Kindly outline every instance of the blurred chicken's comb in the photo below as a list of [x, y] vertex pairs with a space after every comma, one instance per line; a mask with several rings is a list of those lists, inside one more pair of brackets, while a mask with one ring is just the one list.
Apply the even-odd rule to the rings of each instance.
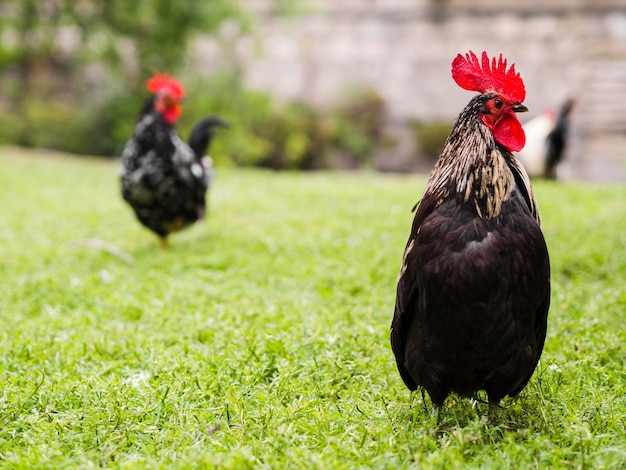
[[167, 72], [163, 73], [155, 72], [153, 76], [146, 82], [147, 89], [152, 93], [156, 93], [166, 88], [170, 94], [177, 100], [183, 99], [185, 95], [184, 87], [174, 78], [169, 76]]
[[525, 86], [519, 74], [515, 70], [513, 63], [507, 72], [507, 60], [500, 55], [497, 61], [495, 57], [490, 61], [486, 51], [482, 52], [481, 62], [471, 50], [464, 57], [459, 53], [452, 63], [452, 77], [459, 86], [467, 90], [476, 91], [480, 93], [491, 92], [497, 93], [503, 96], [512, 103], [521, 103], [525, 97]]

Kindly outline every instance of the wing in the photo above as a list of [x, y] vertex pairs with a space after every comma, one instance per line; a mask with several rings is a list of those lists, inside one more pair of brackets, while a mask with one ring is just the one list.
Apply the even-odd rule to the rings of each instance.
[[416, 280], [418, 268], [414, 260], [415, 254], [414, 249], [418, 232], [426, 216], [430, 214], [437, 206], [437, 200], [430, 194], [425, 194], [418, 204], [409, 238], [406, 245], [397, 282], [396, 303], [391, 327], [390, 338], [392, 350], [395, 356], [398, 369], [403, 381], [410, 390], [417, 390], [417, 385], [405, 366], [405, 357], [407, 336], [416, 306], [419, 300], [419, 292]]
[[409, 307], [417, 302], [418, 292], [412, 279], [412, 270], [407, 262], [415, 240], [410, 239], [405, 250], [400, 274], [398, 278], [395, 309], [391, 327], [390, 338], [392, 350], [395, 356], [398, 369], [403, 380], [407, 387], [411, 390], [415, 390], [417, 385], [405, 367], [405, 357], [406, 335], [409, 330], [411, 317], [407, 312], [413, 310]]
[[170, 170], [169, 157], [175, 150], [170, 137], [170, 127], [152, 113], [148, 113], [141, 116], [136, 125], [133, 136], [126, 145], [122, 154], [120, 172], [122, 183], [122, 193], [125, 200], [132, 204], [147, 205], [154, 203], [159, 182], [163, 181]]
[[542, 302], [536, 310], [535, 321], [535, 334], [537, 342], [537, 353], [532, 371], [527, 375], [516, 389], [508, 395], [515, 396], [521, 392], [527, 384], [532, 376], [541, 356], [545, 342], [547, 330], [547, 320], [550, 301], [550, 283], [548, 280]]
[[[551, 286], [550, 283], [550, 268], [549, 255], [542, 235], [542, 239], [545, 249], [545, 263], [543, 267], [546, 273], [547, 280], [540, 304], [537, 308], [535, 316], [535, 335], [537, 343], [537, 351], [535, 368], [543, 351], [547, 329], [547, 320], [550, 303]], [[517, 187], [523, 196], [530, 210], [532, 215], [537, 221], [539, 225], [541, 224], [536, 202], [531, 186], [529, 178], [525, 170], [515, 157], [507, 160], [514, 177]], [[532, 375], [532, 371], [523, 381], [520, 386], [510, 395], [513, 396], [519, 393], [525, 387]]]
[[539, 225], [534, 240], [536, 251], [538, 257], [535, 261], [536, 271], [529, 282], [538, 283], [535, 287], [538, 291], [539, 302], [537, 304], [534, 317], [534, 325], [537, 348], [533, 366], [530, 373], [525, 377], [517, 388], [508, 395], [516, 396], [526, 385], [531, 377], [543, 351], [547, 330], [547, 320], [550, 303], [551, 286], [550, 281], [550, 266], [548, 250], [540, 227], [540, 218], [528, 175], [523, 167], [516, 158], [509, 158], [505, 157], [514, 177], [516, 188], [531, 214]]
[[533, 217], [540, 223], [540, 218], [538, 212], [536, 203], [530, 182], [529, 176], [524, 168], [512, 154], [503, 152], [503, 155], [513, 175], [517, 187], [521, 193]]
[[192, 149], [175, 134], [173, 134], [172, 139], [175, 149], [172, 159], [174, 166], [176, 172], [185, 184], [194, 191], [198, 203], [204, 204], [204, 195], [208, 187], [210, 178], [204, 165], [197, 159], [195, 154]]
[[[548, 313], [550, 304], [551, 287], [550, 278], [550, 266], [549, 255], [541, 229], [537, 227], [537, 233], [534, 239], [536, 257], [533, 263], [535, 267], [535, 271], [531, 277], [525, 281], [534, 285], [535, 292], [537, 292], [537, 301], [534, 313], [534, 331], [537, 347], [533, 367], [517, 388], [508, 395], [514, 396], [521, 392], [529, 381], [541, 357], [546, 338]], [[534, 215], [539, 224], [539, 216], [535, 211]]]

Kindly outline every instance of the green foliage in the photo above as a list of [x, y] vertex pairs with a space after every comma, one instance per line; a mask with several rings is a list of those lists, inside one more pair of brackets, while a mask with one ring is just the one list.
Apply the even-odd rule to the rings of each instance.
[[450, 122], [438, 121], [431, 121], [427, 122], [415, 121], [412, 125], [416, 141], [423, 154], [433, 161], [437, 159], [441, 153], [444, 144], [450, 132], [452, 125]]
[[355, 161], [368, 161], [376, 147], [383, 144], [383, 135], [382, 130], [385, 119], [385, 103], [381, 96], [372, 88], [360, 87], [353, 87], [346, 91], [346, 95], [334, 113], [336, 124], [335, 138], [341, 151], [345, 153]]
[[[318, 111], [302, 103], [279, 104], [265, 94], [244, 89], [235, 66], [204, 80], [193, 73], [176, 74], [189, 64], [187, 45], [196, 34], [213, 34], [226, 19], [238, 23], [242, 35], [251, 28], [251, 18], [237, 3], [226, 0], [197, 1], [142, 0], [136, 1], [116, 0], [105, 2], [97, 0], [40, 2], [33, 0], [22, 0], [2, 6], [3, 41], [0, 45], [0, 105], [7, 111], [0, 119], [0, 142], [94, 155], [117, 156], [130, 136], [139, 111], [147, 95], [144, 86], [146, 78], [156, 70], [167, 70], [180, 77], [187, 89], [188, 100], [180, 130], [185, 137], [194, 122], [207, 114], [221, 115], [231, 121], [232, 127], [216, 139], [214, 153], [221, 164], [295, 169], [338, 166], [356, 167], [367, 163], [379, 140], [384, 112], [382, 99], [371, 90], [355, 90], [345, 102], [330, 110]], [[291, 14], [306, 6], [291, 0], [276, 0], [275, 5], [279, 13]]]
[[235, 164], [241, 166], [258, 166], [276, 169], [301, 169], [324, 168], [337, 165], [337, 160], [342, 156], [350, 167], [357, 167], [370, 161], [372, 153], [382, 140], [382, 128], [384, 117], [384, 107], [382, 99], [372, 90], [355, 88], [333, 109], [317, 110], [302, 102], [278, 103], [267, 94], [243, 89], [235, 75], [218, 75], [194, 85], [179, 127], [183, 136], [187, 135], [193, 124], [207, 114], [218, 114], [230, 122], [232, 126], [217, 137], [211, 151], [218, 164]]
[[[170, 251], [159, 250], [156, 238], [138, 224], [118, 194], [116, 162], [27, 154], [4, 147], [0, 155], [0, 274], [4, 280], [0, 287], [0, 374], [4, 390], [0, 402], [0, 465], [4, 468], [393, 468], [623, 468], [626, 464], [626, 388], [623, 316], [626, 306], [626, 186], [541, 182], [534, 184], [552, 261], [553, 295], [546, 346], [539, 368], [520, 398], [508, 400], [489, 418], [485, 406], [452, 396], [447, 400], [440, 424], [425, 410], [419, 393], [410, 394], [399, 379], [388, 338], [400, 259], [413, 216], [409, 210], [422, 191], [424, 176], [398, 177], [368, 173], [280, 173], [255, 170], [219, 170], [210, 195], [211, 212], [206, 221], [173, 237]], [[134, 265], [88, 241], [104, 240], [133, 256]]]
[[[182, 118], [176, 127], [185, 140], [195, 123], [207, 115], [217, 115], [229, 121], [230, 129], [219, 130], [210, 150], [218, 166], [259, 166], [277, 169], [307, 169], [337, 166], [336, 161], [341, 159], [343, 166], [355, 167], [367, 165], [374, 150], [381, 144], [384, 113], [383, 100], [370, 89], [355, 89], [333, 110], [316, 110], [302, 102], [280, 104], [267, 93], [244, 89], [237, 75], [226, 73], [189, 82]], [[118, 156], [131, 135], [140, 110], [148, 96], [148, 91], [134, 92], [128, 89], [119, 89], [92, 107], [83, 107], [58, 99], [25, 99], [21, 107], [0, 115], [0, 143], [47, 148], [78, 153], [105, 156]]]
[[84, 80], [85, 70], [89, 65], [97, 64], [99, 71], [111, 73], [128, 87], [135, 90], [142, 86], [144, 78], [155, 70], [175, 70], [185, 63], [187, 44], [195, 33], [212, 34], [225, 19], [232, 19], [247, 27], [250, 18], [235, 3], [228, 0], [213, 0], [209, 2], [154, 0], [139, 0], [131, 2], [123, 0], [100, 1], [96, 0], [82, 0], [78, 6], [73, 0], [60, 0], [56, 2], [41, 2], [34, 0], [22, 0], [2, 6], [3, 14], [1, 23], [9, 40], [0, 44], [0, 71], [4, 72], [6, 79], [19, 83], [22, 91], [32, 92], [33, 81], [37, 78], [39, 64], [45, 66], [48, 76], [59, 74], [57, 78], [61, 83], [51, 89], [57, 93], [65, 81], [72, 81], [73, 91], [93, 92]]
[[42, 2], [35, 0], [20, 0], [15, 2], [0, 2], [0, 28], [3, 32], [0, 44], [0, 104], [4, 112], [0, 119], [0, 142], [89, 154], [118, 155], [130, 135], [143, 100], [145, 79], [155, 70], [169, 70], [174, 72], [188, 61], [187, 44], [195, 34], [213, 34], [224, 20], [236, 21], [244, 31], [249, 27], [249, 17], [236, 3], [229, 0], [213, 0], [209, 2], [156, 0], [114, 1], [84, 0], [77, 3], [69, 0]]
[[[131, 137], [142, 106], [148, 98], [148, 93], [131, 93], [126, 89], [115, 94], [90, 111], [86, 130], [81, 136], [83, 145], [81, 151], [76, 153], [91, 154], [103, 156], [120, 156], [124, 146]], [[62, 147], [57, 149], [64, 150]]]
[[21, 109], [21, 113], [17, 116], [13, 113], [0, 113], [0, 143], [12, 143], [32, 147], [59, 149], [73, 152], [82, 153], [89, 149], [87, 134], [90, 132], [89, 123], [89, 116], [85, 112], [70, 105], [65, 101], [49, 99], [44, 101], [40, 100], [25, 99]]
[[192, 0], [182, 0], [174, 2], [167, 0], [146, 0], [131, 2], [123, 0], [105, 2], [93, 12], [92, 19], [104, 20], [105, 28], [114, 34], [117, 42], [121, 37], [133, 44], [141, 65], [141, 78], [156, 70], [174, 70], [185, 62], [187, 43], [194, 33], [201, 32], [205, 34], [215, 31], [225, 19], [232, 18], [239, 20], [243, 25], [246, 21], [244, 14], [233, 1], [215, 0], [208, 2], [199, 2]]
[[74, 152], [79, 154], [120, 155], [124, 145], [131, 135], [143, 98], [136, 95], [125, 94], [114, 98], [95, 109], [78, 107], [64, 100], [52, 99], [25, 99], [19, 109], [0, 114], [0, 144], [16, 144], [28, 147], [43, 148]]

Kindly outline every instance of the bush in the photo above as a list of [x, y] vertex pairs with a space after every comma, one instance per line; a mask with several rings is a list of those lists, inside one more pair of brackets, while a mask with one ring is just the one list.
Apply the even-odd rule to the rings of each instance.
[[7, 144], [7, 143], [30, 147], [57, 149], [75, 153], [89, 153], [89, 137], [87, 133], [89, 122], [85, 111], [76, 108], [60, 100], [44, 100], [26, 99], [22, 104], [21, 109], [0, 113], [0, 143]]
[[337, 122], [336, 142], [339, 148], [361, 163], [369, 161], [376, 147], [382, 143], [382, 130], [385, 119], [385, 103], [381, 96], [373, 89], [357, 87], [348, 91], [346, 98], [335, 113]]
[[411, 125], [413, 129], [416, 142], [422, 153], [428, 158], [435, 161], [439, 156], [452, 126], [451, 122], [445, 121], [431, 121], [427, 122], [417, 121], [413, 121]]
[[[177, 128], [183, 139], [187, 138], [195, 122], [208, 115], [218, 115], [230, 123], [230, 129], [219, 131], [209, 150], [217, 166], [258, 166], [276, 169], [310, 169], [334, 167], [356, 167], [368, 164], [375, 149], [380, 144], [384, 119], [384, 104], [380, 96], [370, 89], [352, 89], [345, 100], [332, 109], [321, 111], [301, 102], [280, 103], [268, 94], [244, 89], [237, 76], [224, 74], [186, 84], [187, 96], [182, 117]], [[0, 143], [13, 143], [29, 147], [43, 147], [80, 154], [118, 157], [130, 136], [144, 101], [148, 98], [148, 94], [121, 90], [101, 98], [98, 104], [86, 106], [60, 101], [29, 98], [20, 109], [0, 116]]]
[[346, 100], [333, 109], [323, 111], [315, 109], [302, 102], [279, 103], [268, 94], [256, 91], [245, 90], [237, 78], [231, 75], [217, 75], [208, 80], [194, 84], [188, 90], [189, 95], [179, 127], [182, 136], [187, 136], [194, 122], [209, 114], [216, 114], [230, 122], [231, 127], [217, 137], [211, 147], [211, 154], [218, 165], [261, 166], [276, 169], [312, 169], [338, 166], [337, 159], [348, 160], [354, 168], [369, 162], [376, 146], [380, 143], [384, 118], [384, 101], [371, 89], [353, 89]]
[[125, 145], [132, 135], [134, 127], [144, 102], [148, 98], [148, 94], [143, 95], [126, 91], [120, 91], [104, 100], [90, 114], [88, 129], [90, 144], [90, 148], [85, 153], [102, 156], [120, 156]]

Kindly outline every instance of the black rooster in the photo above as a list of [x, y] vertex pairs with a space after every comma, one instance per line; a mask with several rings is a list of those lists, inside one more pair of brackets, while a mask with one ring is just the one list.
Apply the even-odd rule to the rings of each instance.
[[514, 113], [527, 110], [521, 103], [526, 95], [524, 85], [513, 65], [506, 71], [506, 60], [491, 61], [484, 51], [481, 62], [472, 51], [464, 56], [459, 54], [452, 63], [452, 77], [463, 88], [480, 92], [469, 103], [456, 120], [419, 203], [405, 251], [398, 280], [395, 310], [391, 328], [391, 344], [401, 376], [409, 390], [425, 389], [437, 410], [451, 392], [464, 396], [474, 396], [478, 390], [485, 390], [491, 407], [507, 395], [514, 396], [522, 390], [531, 377], [543, 350], [550, 299], [550, 270], [548, 252], [541, 229], [536, 204], [527, 174], [511, 153], [524, 146], [524, 132]]
[[212, 168], [204, 163], [211, 160], [203, 158], [216, 126], [226, 126], [225, 122], [216, 117], [206, 118], [195, 125], [190, 137], [190, 145], [185, 144], [176, 133], [174, 126], [181, 113], [181, 102], [184, 97], [184, 90], [177, 80], [166, 75], [156, 74], [147, 83], [148, 90], [153, 94], [144, 106], [135, 128], [133, 136], [123, 151], [121, 165], [121, 189], [123, 198], [129, 203], [141, 223], [160, 237], [162, 246], [166, 247], [168, 234], [184, 228], [204, 217], [206, 193], [212, 176]]

